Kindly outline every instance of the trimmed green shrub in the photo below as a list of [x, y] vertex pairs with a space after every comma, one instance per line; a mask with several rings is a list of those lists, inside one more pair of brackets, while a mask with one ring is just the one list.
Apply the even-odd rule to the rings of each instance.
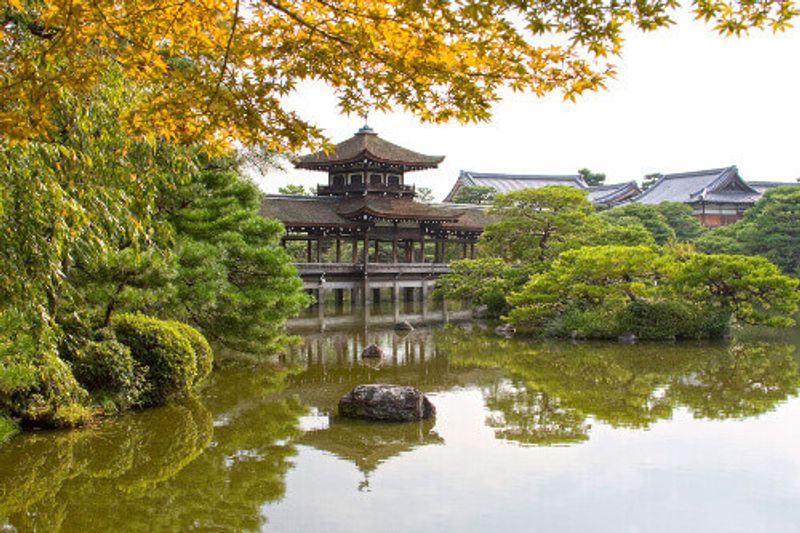
[[196, 375], [194, 383], [198, 383], [206, 378], [211, 372], [213, 368], [214, 356], [213, 351], [203, 334], [194, 328], [184, 323], [178, 322], [171, 322], [189, 341], [195, 353], [196, 363]]
[[652, 340], [673, 338], [682, 339], [714, 338], [722, 336], [727, 329], [729, 317], [709, 309], [703, 309], [681, 302], [672, 300], [651, 302], [639, 300], [629, 304], [617, 314], [616, 320], [619, 330], [625, 333], [631, 333], [642, 339], [648, 339]]
[[603, 308], [591, 308], [586, 310], [572, 309], [568, 310], [551, 321], [547, 326], [545, 332], [547, 336], [595, 339], [605, 339], [614, 338], [619, 335], [613, 313]]
[[[139, 404], [146, 392], [146, 379], [145, 374], [147, 369], [135, 361], [129, 348], [114, 338], [108, 338], [98, 341], [90, 341], [74, 356], [73, 365], [73, 372], [78, 382], [89, 390], [94, 396], [109, 400], [115, 405], [109, 410], [124, 410]], [[106, 411], [111, 406], [105, 405]]]
[[149, 386], [144, 403], [150, 405], [161, 404], [172, 398], [182, 396], [190, 393], [197, 373], [195, 353], [190, 342], [181, 330], [172, 322], [157, 319], [138, 314], [118, 314], [113, 321], [113, 328], [119, 341], [129, 348], [134, 359], [147, 367], [146, 378]]

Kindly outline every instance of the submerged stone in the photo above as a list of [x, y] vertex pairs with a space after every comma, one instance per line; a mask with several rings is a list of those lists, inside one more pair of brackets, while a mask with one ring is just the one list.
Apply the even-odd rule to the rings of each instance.
[[376, 344], [371, 344], [364, 349], [361, 354], [361, 358], [379, 358], [383, 357], [383, 352]]
[[389, 421], [417, 421], [435, 416], [436, 411], [435, 407], [423, 393], [414, 387], [388, 384], [366, 384], [357, 386], [339, 400], [339, 415], [345, 417]]

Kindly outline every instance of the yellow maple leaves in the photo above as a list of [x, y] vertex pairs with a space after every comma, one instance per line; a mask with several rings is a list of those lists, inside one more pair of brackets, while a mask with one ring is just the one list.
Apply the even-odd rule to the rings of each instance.
[[[121, 66], [125, 76], [142, 87], [141, 97], [121, 119], [133, 136], [162, 137], [177, 142], [201, 142], [220, 149], [235, 141], [260, 144], [275, 150], [296, 150], [323, 140], [319, 130], [285, 108], [282, 99], [305, 80], [323, 80], [337, 92], [341, 111], [359, 113], [369, 108], [402, 108], [428, 121], [487, 120], [503, 86], [539, 95], [558, 90], [571, 100], [583, 92], [600, 89], [613, 71], [612, 58], [621, 51], [623, 27], [630, 24], [646, 31], [671, 24], [670, 13], [678, 7], [676, 0], [630, 0], [609, 4], [587, 0], [527, 2], [511, 0], [149, 0], [2, 0], [0, 34], [0, 134], [6, 141], [48, 137], [51, 127], [49, 115], [61, 91], [89, 92], [112, 63]], [[724, 33], [738, 34], [751, 27], [783, 30], [798, 13], [793, 1], [738, 2], [694, 0], [695, 13]]]

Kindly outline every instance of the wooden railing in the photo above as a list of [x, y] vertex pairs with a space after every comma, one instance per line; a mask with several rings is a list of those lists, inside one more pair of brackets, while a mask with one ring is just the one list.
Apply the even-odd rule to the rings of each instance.
[[382, 192], [398, 194], [405, 196], [413, 196], [415, 193], [415, 185], [388, 184], [366, 184], [317, 185], [317, 195], [333, 195], [351, 193], [374, 192]]
[[[368, 263], [366, 270], [370, 275], [382, 274], [417, 275], [439, 275], [449, 273], [450, 269], [448, 263]], [[361, 275], [365, 270], [364, 263], [294, 263], [301, 276], [312, 276], [336, 274], [341, 275]]]

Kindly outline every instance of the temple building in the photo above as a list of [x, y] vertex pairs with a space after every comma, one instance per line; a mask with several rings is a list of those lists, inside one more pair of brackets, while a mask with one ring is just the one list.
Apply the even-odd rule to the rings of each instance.
[[444, 202], [454, 202], [462, 188], [472, 186], [490, 187], [498, 193], [505, 193], [530, 188], [538, 188], [550, 185], [557, 185], [574, 187], [587, 192], [587, 197], [593, 204], [611, 207], [625, 202], [640, 194], [641, 190], [635, 180], [623, 183], [594, 186], [588, 185], [580, 175], [529, 175], [486, 173], [482, 173], [470, 171], [461, 171], [456, 182], [446, 197]]
[[733, 223], [742, 218], [744, 211], [755, 204], [762, 195], [762, 191], [742, 179], [736, 166], [722, 168], [664, 175], [643, 193], [632, 201], [636, 203], [657, 204], [664, 202], [681, 202], [692, 206], [694, 215], [706, 226], [714, 227]]
[[447, 264], [454, 259], [474, 257], [476, 242], [485, 224], [483, 211], [478, 207], [430, 205], [415, 200], [415, 187], [405, 181], [406, 173], [436, 168], [445, 158], [421, 154], [388, 142], [366, 125], [352, 137], [327, 152], [322, 151], [301, 157], [294, 163], [296, 168], [327, 173], [327, 183], [317, 186], [316, 196], [269, 195], [262, 201], [262, 216], [279, 219], [287, 230], [282, 242], [292, 256], [307, 289], [317, 291], [318, 301], [324, 302], [328, 290], [333, 291], [337, 302], [343, 300], [348, 290], [351, 301], [369, 302], [381, 298], [381, 289], [388, 289], [393, 300], [399, 299], [402, 291], [406, 298], [425, 298], [436, 277], [449, 271]]

